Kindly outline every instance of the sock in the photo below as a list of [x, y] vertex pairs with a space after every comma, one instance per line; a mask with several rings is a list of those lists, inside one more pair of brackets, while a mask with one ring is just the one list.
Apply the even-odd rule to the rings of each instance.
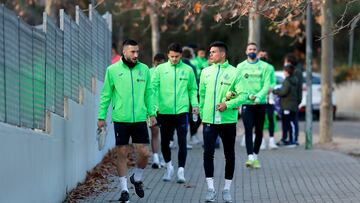
[[274, 144], [274, 137], [270, 137], [269, 140], [270, 144], [272, 141]]
[[136, 182], [141, 181], [142, 177], [142, 176], [144, 169], [139, 168], [135, 168], [134, 173], [134, 179]]
[[257, 160], [258, 159], [258, 155], [254, 153], [253, 156], [253, 160]]
[[159, 157], [157, 153], [154, 153], [153, 156], [153, 163], [157, 163], [158, 165], [159, 161]]
[[253, 161], [254, 159], [253, 154], [249, 154], [248, 156], [248, 160]]
[[167, 168], [172, 167], [172, 162], [170, 161], [166, 163], [166, 166]]
[[224, 190], [230, 190], [231, 185], [232, 181], [232, 180], [225, 179]]
[[206, 182], [207, 182], [208, 189], [214, 190], [214, 178], [206, 178]]
[[121, 176], [123, 177], [119, 177], [120, 183], [121, 191], [128, 191], [127, 182], [127, 177], [125, 176]]

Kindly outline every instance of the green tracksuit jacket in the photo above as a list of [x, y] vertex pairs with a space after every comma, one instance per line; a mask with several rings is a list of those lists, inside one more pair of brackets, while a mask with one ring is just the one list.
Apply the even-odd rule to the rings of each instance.
[[199, 58], [197, 55], [195, 58], [190, 61], [192, 65], [193, 64], [196, 68], [196, 74], [197, 72], [196, 76], [198, 77], [197, 80], [200, 80], [201, 72], [204, 68], [208, 67], [208, 62], [206, 58]]
[[[242, 80], [238, 70], [226, 61], [222, 64], [214, 64], [204, 69], [203, 69], [200, 80], [200, 87], [199, 91], [200, 99], [200, 116], [204, 123], [217, 124], [236, 123], [238, 119], [238, 110], [234, 108], [238, 107], [248, 99], [248, 94], [245, 92], [240, 92], [240, 89], [236, 85]], [[221, 122], [216, 121], [215, 117], [216, 111], [216, 105], [222, 103], [226, 97], [226, 93], [231, 91], [232, 92], [237, 92], [237, 96], [226, 102], [227, 108], [224, 112], [220, 112]]]
[[111, 65], [107, 68], [103, 87], [101, 92], [99, 110], [98, 115], [98, 119], [106, 120], [107, 110], [111, 100], [112, 104], [112, 120], [115, 122], [128, 122], [130, 123], [146, 121], [146, 116], [155, 116], [155, 112], [153, 108], [152, 97], [152, 93], [150, 79], [150, 73], [148, 67], [139, 61], [136, 66], [132, 68], [130, 68], [121, 61]]
[[158, 110], [159, 114], [168, 114], [173, 115], [188, 112], [190, 107], [190, 101], [192, 107], [198, 107], [197, 90], [197, 86], [196, 82], [195, 75], [192, 68], [184, 63], [180, 60], [179, 64], [173, 65], [169, 61], [165, 63], [158, 65], [155, 70], [152, 77], [152, 89], [158, 95], [152, 99], [154, 99], [154, 103], [158, 105]]
[[267, 95], [270, 87], [270, 81], [271, 70], [268, 63], [258, 60], [252, 63], [246, 60], [237, 65], [237, 69], [239, 69], [242, 79], [238, 85], [242, 92], [247, 92], [251, 95], [256, 95], [256, 101], [248, 100], [245, 104], [266, 104]]

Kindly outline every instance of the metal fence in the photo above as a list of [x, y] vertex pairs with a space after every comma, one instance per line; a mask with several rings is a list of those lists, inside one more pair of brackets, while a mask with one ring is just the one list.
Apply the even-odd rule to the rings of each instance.
[[64, 96], [79, 103], [79, 88], [83, 87], [91, 91], [92, 85], [92, 78], [95, 77], [99, 80], [103, 80], [106, 68], [111, 62], [111, 16], [108, 12], [102, 16], [90, 6], [88, 16], [77, 7], [75, 21], [65, 14], [64, 10], [60, 10], [60, 26], [56, 25], [55, 21], [44, 13], [42, 25], [33, 27], [25, 23], [13, 12], [1, 5], [0, 10], [0, 121], [19, 126], [40, 129], [45, 129], [45, 110], [50, 111], [64, 117]]

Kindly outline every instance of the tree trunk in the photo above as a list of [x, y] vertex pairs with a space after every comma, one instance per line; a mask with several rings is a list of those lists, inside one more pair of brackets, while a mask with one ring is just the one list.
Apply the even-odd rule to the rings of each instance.
[[150, 18], [151, 32], [152, 53], [152, 56], [155, 56], [160, 50], [160, 39], [159, 20], [158, 15], [153, 8], [154, 8], [153, 5], [149, 5], [148, 8], [148, 14]]
[[323, 18], [323, 22], [321, 28], [322, 37], [321, 44], [321, 93], [320, 116], [320, 143], [327, 143], [332, 141], [332, 124], [333, 120], [332, 91], [332, 83], [333, 55], [333, 36], [332, 32], [333, 24], [333, 0], [324, 0], [321, 9], [321, 14]]
[[251, 42], [255, 42], [257, 45], [258, 50], [260, 50], [260, 35], [261, 31], [260, 24], [260, 17], [257, 12], [258, 6], [258, 0], [254, 0], [254, 7], [250, 9], [249, 18], [249, 23], [248, 21], [249, 27], [249, 32], [248, 39], [248, 43]]
[[349, 48], [348, 63], [348, 67], [351, 68], [352, 66], [353, 53], [354, 41], [354, 30], [356, 27], [357, 22], [360, 20], [360, 16], [356, 18], [351, 24], [350, 32], [349, 37]]

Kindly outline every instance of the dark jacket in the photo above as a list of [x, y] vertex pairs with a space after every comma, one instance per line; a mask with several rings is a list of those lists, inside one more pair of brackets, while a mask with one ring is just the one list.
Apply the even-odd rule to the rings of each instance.
[[277, 89], [273, 91], [274, 93], [275, 94], [280, 96], [280, 105], [282, 110], [298, 111], [298, 90], [297, 92], [298, 85], [298, 81], [295, 75], [291, 75], [293, 76], [288, 77], [283, 81], [282, 86], [280, 89]]
[[302, 92], [303, 78], [303, 74], [302, 67], [299, 63], [295, 68], [294, 73], [293, 75], [297, 78], [298, 82], [297, 84], [297, 88], [296, 88], [298, 99], [297, 97], [298, 106], [301, 103], [302, 99]]

